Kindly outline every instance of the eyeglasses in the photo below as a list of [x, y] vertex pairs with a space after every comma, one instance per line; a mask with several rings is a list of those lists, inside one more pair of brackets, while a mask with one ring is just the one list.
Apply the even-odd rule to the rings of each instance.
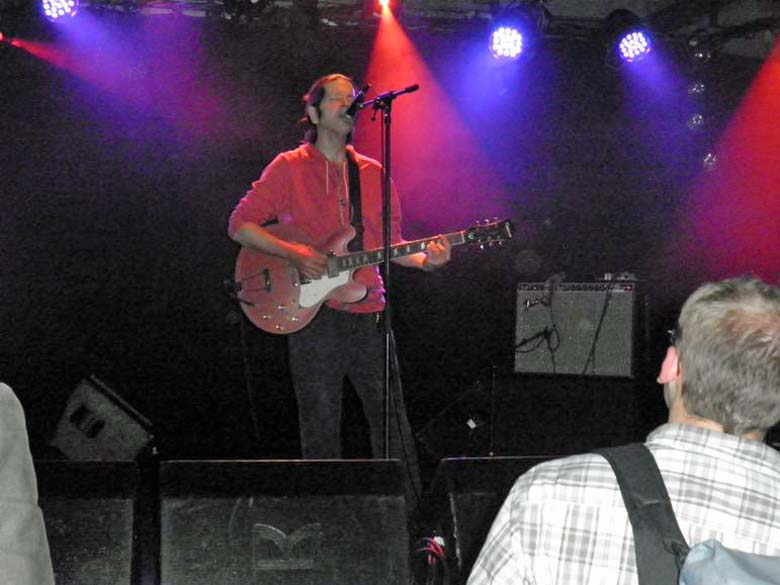
[[677, 345], [677, 342], [681, 339], [682, 333], [681, 328], [680, 330], [679, 324], [677, 327], [667, 330], [667, 334], [669, 343], [669, 345], [673, 346]]

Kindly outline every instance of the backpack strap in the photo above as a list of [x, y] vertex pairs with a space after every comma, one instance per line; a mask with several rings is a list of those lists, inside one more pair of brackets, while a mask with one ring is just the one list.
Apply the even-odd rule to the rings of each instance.
[[364, 250], [363, 236], [364, 228], [362, 213], [362, 204], [359, 167], [354, 157], [347, 151], [348, 170], [349, 182], [349, 194], [351, 214], [351, 223], [355, 230], [356, 234], [354, 238], [350, 241], [347, 247], [349, 251], [355, 252]]
[[639, 585], [672, 585], [678, 583], [680, 569], [689, 549], [677, 522], [665, 484], [653, 456], [644, 444], [635, 443], [617, 447], [595, 450], [594, 452], [606, 458], [615, 473], [633, 530]]

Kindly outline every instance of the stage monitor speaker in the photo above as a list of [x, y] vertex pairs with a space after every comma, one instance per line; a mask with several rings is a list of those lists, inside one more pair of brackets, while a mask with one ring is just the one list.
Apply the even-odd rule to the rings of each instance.
[[40, 504], [43, 513], [57, 585], [130, 585], [133, 581], [133, 567], [142, 539], [137, 538], [134, 523], [136, 518], [135, 507], [140, 478], [138, 466], [132, 462], [109, 463], [40, 460], [35, 462]]
[[625, 281], [591, 283], [519, 283], [517, 288], [516, 327], [514, 354], [514, 371], [518, 373], [634, 377], [634, 368], [636, 304], [636, 283]]
[[128, 403], [97, 378], [91, 377], [81, 381], [70, 395], [51, 444], [72, 460], [83, 461], [133, 461], [152, 440], [151, 423]]
[[435, 472], [428, 504], [428, 522], [444, 539], [446, 557], [452, 584], [465, 584], [473, 565], [477, 558], [495, 517], [516, 479], [532, 467], [554, 457], [546, 456], [524, 456], [519, 457], [467, 458], [442, 459]]
[[425, 450], [436, 459], [460, 456], [484, 456], [490, 454], [491, 445], [493, 416], [490, 390], [478, 382], [469, 389], [452, 399], [450, 403], [417, 433], [416, 438]]
[[341, 460], [325, 461], [297, 460], [293, 461], [174, 461], [162, 463], [160, 471], [160, 561], [162, 585], [258, 585], [262, 584], [295, 585], [408, 585], [410, 575], [407, 521], [403, 484], [403, 466], [396, 460]]

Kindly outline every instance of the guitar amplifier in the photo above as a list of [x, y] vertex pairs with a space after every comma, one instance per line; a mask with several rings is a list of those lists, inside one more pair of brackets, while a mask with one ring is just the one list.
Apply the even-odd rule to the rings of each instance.
[[635, 327], [637, 314], [636, 305], [636, 283], [628, 281], [589, 283], [519, 283], [517, 289], [516, 322], [514, 353], [514, 373], [589, 375], [595, 376], [634, 377]]

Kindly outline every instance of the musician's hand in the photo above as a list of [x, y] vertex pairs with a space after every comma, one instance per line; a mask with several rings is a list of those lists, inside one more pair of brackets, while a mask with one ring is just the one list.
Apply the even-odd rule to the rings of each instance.
[[288, 259], [298, 270], [304, 277], [311, 279], [317, 279], [324, 275], [327, 267], [327, 257], [313, 248], [303, 244], [292, 244], [288, 253]]
[[432, 271], [446, 264], [451, 259], [451, 246], [446, 237], [440, 237], [429, 243], [425, 251], [426, 258], [423, 264], [423, 269], [427, 271]]

